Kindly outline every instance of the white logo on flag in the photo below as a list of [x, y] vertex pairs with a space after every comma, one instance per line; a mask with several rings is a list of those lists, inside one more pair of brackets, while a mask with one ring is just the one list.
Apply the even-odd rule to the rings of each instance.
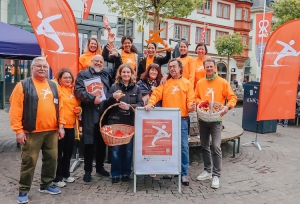
[[258, 25], [260, 29], [259, 34], [258, 32], [258, 36], [261, 38], [264, 37], [268, 37], [268, 33], [267, 28], [269, 25], [269, 21], [267, 20], [261, 20]]

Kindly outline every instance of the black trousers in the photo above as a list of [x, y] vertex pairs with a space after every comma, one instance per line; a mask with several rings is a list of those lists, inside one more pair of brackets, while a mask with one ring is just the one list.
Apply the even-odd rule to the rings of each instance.
[[70, 165], [70, 161], [72, 157], [73, 149], [74, 145], [75, 133], [74, 128], [65, 128], [65, 134], [64, 138], [60, 139], [58, 142], [58, 159], [57, 164], [56, 177], [54, 181], [55, 182], [62, 181], [64, 176], [65, 179], [66, 178], [70, 177], [70, 171], [69, 173]]
[[106, 154], [106, 146], [100, 132], [100, 129], [99, 124], [95, 124], [94, 127], [94, 144], [85, 144], [84, 147], [84, 168], [85, 172], [92, 172], [92, 167], [94, 156], [95, 154], [96, 164], [96, 172], [101, 172], [104, 165], [104, 162]]

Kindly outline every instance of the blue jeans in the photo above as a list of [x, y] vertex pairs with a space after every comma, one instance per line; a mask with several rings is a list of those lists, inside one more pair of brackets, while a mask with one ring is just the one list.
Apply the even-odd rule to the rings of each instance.
[[124, 145], [114, 146], [112, 148], [111, 169], [111, 176], [113, 177], [130, 176], [131, 172], [132, 163], [133, 149], [133, 137], [129, 143]]
[[188, 175], [189, 159], [189, 154], [188, 137], [188, 122], [189, 122], [188, 118], [181, 118], [181, 168], [182, 172], [181, 173], [182, 176], [186, 176]]

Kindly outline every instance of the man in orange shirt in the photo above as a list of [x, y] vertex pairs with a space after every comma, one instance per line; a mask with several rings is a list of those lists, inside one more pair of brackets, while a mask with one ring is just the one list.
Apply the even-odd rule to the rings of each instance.
[[[200, 137], [201, 145], [202, 149], [202, 153], [204, 164], [204, 172], [197, 177], [197, 180], [204, 180], [208, 179], [213, 178], [211, 188], [219, 188], [219, 178], [221, 174], [222, 153], [221, 148], [221, 141], [222, 121], [214, 122], [206, 122], [199, 119]], [[214, 94], [214, 101], [220, 103], [224, 105], [222, 108], [221, 117], [227, 113], [231, 109], [236, 105], [237, 99], [236, 95], [233, 92], [229, 83], [224, 79], [218, 76], [214, 71], [215, 67], [215, 62], [212, 58], [207, 58], [203, 63], [206, 74], [206, 77], [199, 80], [196, 85], [195, 93], [196, 103], [197, 105], [202, 102], [207, 100], [211, 102], [211, 94]], [[210, 140], [210, 134], [212, 139], [212, 145], [213, 155], [212, 159], [213, 163], [213, 170], [211, 163]], [[225, 106], [225, 102], [226, 98], [228, 101]]]
[[[145, 108], [148, 112], [158, 101], [162, 100], [162, 107], [175, 108], [180, 108], [181, 112], [181, 148], [182, 152], [181, 159], [182, 160], [181, 167], [182, 171], [181, 172], [183, 185], [189, 186], [188, 174], [189, 158], [188, 133], [188, 110], [192, 112], [194, 111], [196, 107], [194, 101], [194, 92], [192, 83], [187, 79], [182, 76], [183, 70], [183, 66], [182, 62], [178, 59], [171, 59], [168, 64], [169, 73], [165, 84], [161, 85], [154, 90]], [[164, 176], [164, 178], [171, 178], [170, 174], [169, 176]]]
[[10, 123], [12, 130], [16, 132], [16, 138], [18, 143], [21, 144], [22, 154], [22, 159], [20, 175], [18, 203], [24, 203], [28, 202], [28, 193], [30, 190], [34, 174], [35, 167], [37, 162], [40, 150], [42, 149], [43, 157], [41, 175], [41, 182], [39, 191], [43, 193], [48, 193], [53, 195], [61, 192], [59, 189], [52, 185], [56, 173], [57, 159], [57, 144], [59, 139], [64, 137], [64, 124], [65, 124], [62, 106], [60, 102], [59, 94], [55, 83], [47, 80], [47, 75], [49, 66], [44, 57], [37, 57], [32, 62], [31, 67], [32, 77], [23, 80], [17, 84], [11, 95], [10, 100], [11, 107], [9, 112], [10, 118]]

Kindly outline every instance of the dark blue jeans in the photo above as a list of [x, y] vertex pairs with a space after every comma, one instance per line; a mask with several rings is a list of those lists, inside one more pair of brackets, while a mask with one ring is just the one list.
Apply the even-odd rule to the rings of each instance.
[[111, 176], [113, 177], [130, 176], [131, 172], [132, 163], [133, 151], [133, 137], [129, 143], [124, 145], [114, 146], [112, 148], [111, 169]]

